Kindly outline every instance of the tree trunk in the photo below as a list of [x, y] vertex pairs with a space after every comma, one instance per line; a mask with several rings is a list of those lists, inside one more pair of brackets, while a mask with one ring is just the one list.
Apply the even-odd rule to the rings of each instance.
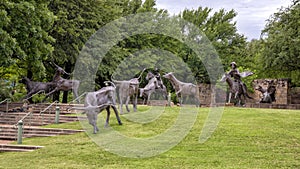
[[[33, 75], [32, 71], [28, 68], [27, 69], [27, 79], [28, 77], [31, 81], [32, 79]], [[29, 103], [32, 103], [30, 104], [34, 103], [31, 97], [29, 100], [28, 98]], [[29, 92], [31, 91], [27, 91], [27, 95]]]
[[68, 101], [68, 91], [64, 91], [63, 94], [63, 98], [62, 103], [67, 103]]
[[31, 81], [33, 77], [33, 74], [31, 70], [27, 69], [27, 79], [28, 77]]
[[58, 92], [55, 92], [51, 95], [53, 95], [53, 102], [56, 101], [60, 102], [59, 101], [59, 99], [60, 91], [56, 91]]
[[[70, 62], [66, 62], [65, 65], [65, 70], [67, 73], [71, 73], [71, 70], [72, 66]], [[63, 94], [63, 98], [62, 103], [67, 103], [68, 101], [68, 91], [64, 91]], [[67, 76], [69, 75], [64, 75], [62, 76], [66, 79], [70, 79], [71, 78]]]

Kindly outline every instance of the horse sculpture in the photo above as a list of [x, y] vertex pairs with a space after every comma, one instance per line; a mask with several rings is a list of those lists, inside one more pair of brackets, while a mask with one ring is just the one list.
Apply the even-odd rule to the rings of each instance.
[[276, 101], [275, 96], [276, 89], [275, 86], [270, 86], [266, 89], [265, 89], [261, 86], [260, 85], [254, 89], [257, 90], [261, 92], [262, 93], [262, 97], [260, 101], [258, 102], [261, 103], [271, 103], [275, 101]]
[[250, 99], [254, 99], [247, 94], [247, 89], [246, 85], [240, 83], [233, 80], [228, 73], [225, 73], [222, 77], [220, 81], [223, 82], [225, 82], [226, 81], [229, 86], [230, 90], [228, 99], [228, 103], [230, 103], [232, 95], [233, 93], [235, 100], [237, 97], [238, 101], [238, 105], [241, 105], [241, 96], [244, 96], [244, 102], [246, 101], [246, 97]]
[[143, 103], [144, 105], [146, 100], [148, 105], [149, 104], [150, 98], [152, 93], [159, 92], [163, 94], [164, 98], [167, 98], [167, 92], [166, 87], [161, 80], [159, 81], [157, 77], [151, 72], [148, 72], [145, 79], [149, 81], [147, 85], [143, 88], [140, 89], [140, 97], [143, 97], [144, 99]]
[[164, 75], [162, 76], [167, 79], [171, 82], [171, 83], [174, 89], [175, 89], [176, 95], [181, 105], [182, 105], [183, 99], [183, 97], [189, 96], [193, 96], [195, 101], [196, 106], [199, 107], [200, 107], [200, 105], [199, 90], [197, 86], [191, 83], [187, 83], [179, 81], [173, 74], [172, 72], [171, 72]]
[[26, 86], [27, 94], [24, 99], [27, 99], [31, 97], [32, 95], [37, 93], [41, 91], [48, 92], [55, 88], [55, 83], [51, 82], [38, 82], [32, 81], [28, 78], [27, 77], [23, 77], [19, 82], [25, 84]]
[[[56, 72], [53, 78], [52, 83], [56, 84], [55, 85], [55, 88], [53, 90], [46, 94], [46, 98], [44, 100], [50, 95], [57, 91], [67, 91], [72, 90], [75, 98], [79, 97], [78, 96], [78, 90], [80, 83], [80, 81], [76, 80], [70, 80], [62, 78], [61, 75], [64, 74], [71, 75], [65, 71], [65, 70], [58, 66], [59, 65], [53, 64], [57, 67]], [[79, 103], [78, 99], [77, 102]]]

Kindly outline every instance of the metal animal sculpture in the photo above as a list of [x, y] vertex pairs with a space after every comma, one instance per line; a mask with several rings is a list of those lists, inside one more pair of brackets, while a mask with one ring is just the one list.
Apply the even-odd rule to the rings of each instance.
[[265, 89], [261, 86], [260, 85], [254, 89], [257, 90], [261, 92], [262, 93], [262, 97], [260, 101], [258, 102], [261, 103], [271, 103], [275, 101], [276, 101], [275, 96], [276, 89], [275, 86], [270, 86], [266, 89]]
[[[67, 91], [72, 90], [75, 98], [75, 100], [78, 96], [78, 90], [80, 83], [80, 81], [76, 80], [71, 80], [65, 79], [61, 77], [62, 74], [66, 74], [70, 75], [66, 71], [57, 65], [55, 64], [56, 68], [57, 66], [56, 72], [53, 78], [52, 82], [55, 83], [55, 88], [53, 90], [46, 94], [46, 98], [47, 97], [57, 91]], [[77, 101], [78, 103], [80, 102], [78, 101]]]
[[167, 98], [167, 92], [166, 88], [161, 79], [159, 81], [158, 79], [152, 72], [148, 72], [146, 78], [149, 82], [148, 83], [144, 88], [140, 88], [140, 97], [143, 97], [144, 99], [143, 103], [144, 105], [147, 100], [147, 104], [149, 104], [150, 98], [152, 93], [154, 93], [158, 92], [163, 94], [164, 98], [168, 99]]
[[197, 86], [191, 83], [187, 83], [179, 81], [174, 75], [172, 72], [171, 72], [164, 75], [162, 76], [167, 79], [171, 82], [171, 83], [174, 89], [175, 89], [176, 95], [181, 105], [182, 105], [183, 101], [183, 98], [189, 96], [193, 96], [194, 98], [195, 103], [197, 107], [200, 107], [200, 105], [199, 90]]
[[55, 83], [51, 82], [38, 82], [32, 81], [28, 78], [27, 77], [23, 77], [19, 82], [25, 84], [26, 86], [27, 94], [24, 99], [27, 99], [31, 97], [32, 95], [37, 93], [41, 91], [48, 92], [54, 89], [55, 87]]
[[235, 99], [238, 99], [238, 105], [241, 105], [241, 96], [244, 96], [244, 101], [246, 101], [246, 97], [250, 99], [254, 99], [247, 94], [247, 89], [246, 85], [240, 83], [233, 80], [228, 73], [225, 73], [222, 77], [220, 81], [223, 82], [225, 82], [226, 81], [229, 86], [230, 90], [228, 99], [228, 103], [230, 103], [232, 95], [233, 93]]
[[107, 111], [107, 116], [105, 126], [106, 128], [109, 124], [110, 113], [110, 109], [111, 107], [114, 111], [119, 125], [122, 125], [122, 123], [117, 110], [116, 105], [116, 97], [115, 99], [116, 93], [116, 89], [115, 85], [111, 82], [107, 82], [107, 83], [111, 83], [111, 86], [104, 87], [97, 91], [93, 92], [89, 92], [87, 93], [85, 98], [84, 107], [82, 108], [74, 108], [84, 110], [84, 112], [87, 116], [89, 123], [89, 124], [93, 126], [93, 133], [95, 134], [100, 130], [97, 126], [97, 120], [98, 114], [105, 110]]
[[117, 89], [117, 93], [120, 104], [120, 114], [123, 114], [123, 109], [122, 109], [124, 101], [125, 103], [127, 112], [130, 112], [128, 105], [131, 96], [133, 99], [133, 108], [135, 113], [137, 110], [137, 101], [139, 85], [139, 79], [140, 79], [142, 74], [145, 70], [144, 68], [139, 76], [139, 77], [128, 80], [118, 81], [120, 80], [114, 80], [112, 77], [112, 81], [116, 84]]

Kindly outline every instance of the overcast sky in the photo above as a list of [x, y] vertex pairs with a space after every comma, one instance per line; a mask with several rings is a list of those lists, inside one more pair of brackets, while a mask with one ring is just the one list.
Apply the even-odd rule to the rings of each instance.
[[237, 22], [237, 26], [238, 32], [245, 35], [248, 40], [255, 39], [259, 39], [261, 31], [264, 27], [268, 18], [274, 13], [278, 11], [282, 6], [287, 7], [291, 4], [291, 0], [156, 0], [157, 8], [162, 9], [166, 9], [172, 14], [177, 14], [185, 9], [197, 9], [199, 6], [213, 8], [214, 10], [218, 10], [222, 8], [226, 9], [228, 11], [233, 9], [239, 14], [234, 18]]

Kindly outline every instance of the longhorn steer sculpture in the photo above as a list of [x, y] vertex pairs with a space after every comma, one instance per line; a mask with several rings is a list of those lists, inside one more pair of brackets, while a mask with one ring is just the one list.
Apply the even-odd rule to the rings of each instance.
[[200, 107], [200, 105], [199, 90], [197, 86], [191, 83], [187, 83], [179, 81], [173, 74], [172, 72], [171, 72], [164, 75], [162, 76], [167, 79], [171, 82], [171, 83], [174, 89], [175, 89], [176, 95], [181, 105], [182, 105], [183, 99], [183, 97], [189, 96], [193, 96], [195, 101], [196, 106], [199, 107]]
[[[76, 80], [71, 80], [65, 79], [61, 77], [61, 74], [68, 74], [69, 76], [69, 73], [65, 72], [65, 70], [55, 64], [56, 68], [57, 66], [56, 72], [53, 78], [52, 82], [55, 83], [55, 89], [50, 92], [46, 94], [46, 98], [50, 95], [57, 91], [67, 91], [72, 90], [74, 95], [75, 99], [78, 97], [78, 90], [80, 83], [80, 81]], [[80, 102], [78, 101], [77, 101], [78, 103]]]
[[125, 103], [127, 112], [131, 112], [130, 111], [128, 107], [128, 104], [130, 100], [130, 97], [133, 97], [133, 108], [135, 113], [137, 110], [137, 101], [139, 85], [139, 80], [142, 74], [145, 70], [144, 68], [143, 70], [139, 76], [139, 77], [128, 80], [120, 81], [112, 79], [113, 82], [115, 83], [117, 88], [117, 92], [120, 104], [120, 114], [123, 114], [123, 108], [122, 110], [123, 102], [126, 101]]
[[105, 126], [106, 128], [109, 124], [110, 113], [110, 109], [111, 107], [114, 111], [119, 125], [123, 125], [117, 111], [115, 99], [116, 93], [116, 89], [115, 85], [111, 82], [108, 82], [112, 84], [112, 86], [110, 86], [104, 87], [97, 91], [93, 92], [88, 92], [86, 95], [84, 104], [84, 108], [74, 108], [77, 109], [82, 109], [85, 111], [82, 113], [86, 113], [89, 122], [93, 127], [94, 131], [92, 132], [95, 134], [100, 130], [97, 126], [97, 120], [98, 114], [102, 112], [105, 108], [107, 112], [107, 116]]

